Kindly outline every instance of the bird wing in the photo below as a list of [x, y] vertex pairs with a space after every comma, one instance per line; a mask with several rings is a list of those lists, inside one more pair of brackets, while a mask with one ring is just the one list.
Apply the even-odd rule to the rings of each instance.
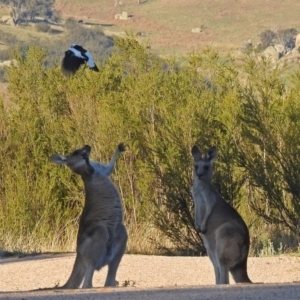
[[93, 69], [95, 71], [99, 71], [99, 70], [94, 61], [90, 52], [86, 51], [85, 54], [85, 55], [88, 59], [87, 58], [87, 63], [90, 69]]
[[72, 44], [71, 47], [72, 48], [73, 48], [81, 52], [82, 54], [86, 52], [88, 50], [85, 49], [81, 46], [76, 44]]
[[84, 60], [87, 61], [87, 58], [82, 51], [78, 50], [73, 47], [70, 47], [68, 50], [74, 53], [75, 56]]

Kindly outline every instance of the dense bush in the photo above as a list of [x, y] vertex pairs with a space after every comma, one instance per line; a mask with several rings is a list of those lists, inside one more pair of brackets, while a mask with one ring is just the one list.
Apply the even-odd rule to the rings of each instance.
[[260, 39], [262, 46], [263, 49], [268, 48], [266, 47], [270, 46], [274, 45], [276, 38], [276, 33], [271, 30], [264, 30], [260, 35]]
[[49, 24], [45, 22], [39, 22], [35, 24], [35, 29], [39, 32], [48, 32], [52, 29], [51, 28], [50, 24]]
[[11, 16], [13, 17], [16, 24], [19, 24], [24, 22], [33, 21], [35, 17], [40, 16], [40, 17], [51, 16], [52, 12], [52, 8], [55, 1], [56, 0], [28, 0], [16, 1], [4, 0], [0, 0], [0, 3], [6, 5], [10, 6], [11, 12]]
[[295, 47], [295, 43], [296, 37], [298, 33], [298, 31], [294, 28], [289, 28], [287, 29], [279, 30], [277, 36], [278, 34], [278, 39], [281, 44], [285, 45], [288, 49], [292, 49]]
[[[119, 160], [112, 178], [118, 186], [124, 203], [125, 219], [130, 238], [128, 251], [136, 251], [131, 242], [143, 241], [146, 235], [157, 249], [163, 249], [170, 253], [204, 253], [200, 235], [194, 230], [193, 203], [190, 192], [192, 181], [191, 148], [195, 143], [203, 149], [216, 144], [219, 153], [215, 169], [214, 184], [223, 197], [240, 211], [250, 228], [251, 234], [259, 239], [268, 231], [268, 240], [273, 238], [272, 228], [286, 236], [299, 237], [299, 191], [298, 186], [300, 170], [298, 147], [300, 140], [299, 71], [283, 81], [281, 69], [269, 66], [267, 61], [248, 58], [238, 64], [230, 58], [220, 59], [217, 53], [209, 49], [191, 56], [187, 66], [179, 67], [175, 61], [159, 59], [132, 37], [117, 40], [117, 49], [105, 62], [98, 73], [83, 69], [71, 78], [64, 77], [58, 68], [45, 68], [46, 54], [42, 49], [31, 47], [25, 55], [16, 54], [18, 65], [9, 69], [9, 87], [15, 107], [7, 111], [1, 105], [0, 118], [1, 159], [2, 163], [0, 181], [0, 234], [3, 248], [28, 250], [70, 250], [73, 245], [83, 198], [82, 184], [79, 178], [64, 167], [60, 168], [49, 162], [49, 156], [55, 152], [65, 153], [88, 142], [92, 147], [92, 158], [104, 162], [108, 161], [118, 143], [123, 140], [128, 146], [128, 150]], [[138, 252], [149, 253], [148, 244], [142, 244]]]
[[[272, 66], [268, 60], [262, 60], [254, 64], [250, 60], [244, 72], [247, 72], [250, 84], [241, 91], [241, 105], [242, 113], [240, 117], [241, 121], [242, 138], [239, 143], [239, 164], [247, 170], [249, 183], [249, 202], [253, 209], [269, 223], [280, 225], [294, 233], [298, 239], [300, 231], [299, 223], [300, 205], [300, 192], [299, 188], [300, 172], [299, 162], [300, 154], [298, 145], [300, 141], [299, 112], [299, 92], [297, 86], [299, 82], [299, 71], [295, 72], [287, 81], [282, 75], [282, 69]], [[286, 82], [290, 85], [288, 89]]]
[[68, 30], [73, 30], [79, 26], [77, 20], [71, 17], [69, 18], [67, 18], [64, 23], [64, 27]]
[[293, 49], [295, 46], [295, 42], [296, 36], [299, 32], [295, 29], [294, 28], [290, 28], [281, 30], [273, 31], [268, 29], [260, 33], [260, 41], [262, 46], [262, 50], [263, 50], [269, 46], [272, 46], [276, 44], [280, 44], [284, 45], [287, 49]]

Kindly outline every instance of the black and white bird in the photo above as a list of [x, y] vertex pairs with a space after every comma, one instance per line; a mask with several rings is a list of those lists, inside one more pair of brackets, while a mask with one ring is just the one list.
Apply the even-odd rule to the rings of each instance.
[[98, 72], [99, 70], [92, 57], [91, 53], [89, 52], [81, 46], [76, 44], [72, 44], [70, 48], [65, 52], [65, 55], [62, 61], [62, 63], [61, 67], [64, 74], [69, 75], [75, 74], [78, 70], [82, 64], [87, 64], [90, 69], [94, 71]]

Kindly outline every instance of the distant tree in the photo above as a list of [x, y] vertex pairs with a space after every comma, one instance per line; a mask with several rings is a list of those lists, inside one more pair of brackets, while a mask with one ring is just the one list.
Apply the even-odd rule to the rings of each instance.
[[15, 25], [21, 22], [21, 20], [23, 20], [25, 13], [26, 9], [25, 8], [25, 0], [1, 0], [0, 3], [2, 3], [6, 5], [9, 5], [11, 9], [11, 13], [10, 13], [13, 18]]
[[62, 20], [62, 16], [60, 11], [53, 9], [55, 10], [52, 10], [51, 16], [51, 20], [55, 22], [60, 23]]
[[15, 24], [18, 24], [22, 22], [31, 21], [37, 16], [51, 16], [52, 8], [55, 2], [55, 0], [0, 0], [0, 3], [7, 5], [9, 5], [11, 9], [11, 14], [13, 18]]
[[294, 28], [287, 28], [289, 29], [278, 30], [277, 33], [278, 42], [279, 42], [286, 47], [286, 48], [291, 49], [295, 47], [295, 42], [296, 36], [298, 33], [298, 31]]
[[53, 4], [54, 4], [55, 0], [27, 0], [26, 3], [27, 12], [27, 16], [32, 22], [36, 16], [47, 17], [51, 17]]
[[291, 49], [295, 47], [295, 39], [298, 32], [295, 28], [287, 28], [289, 29], [276, 30], [278, 31], [267, 30], [263, 31], [260, 35], [261, 44], [262, 46], [262, 50], [277, 43], [280, 44], [284, 45], [287, 49]]
[[276, 38], [276, 33], [271, 30], [265, 30], [260, 34], [260, 38], [262, 46], [263, 50], [264, 49], [272, 45], [274, 45], [274, 42]]

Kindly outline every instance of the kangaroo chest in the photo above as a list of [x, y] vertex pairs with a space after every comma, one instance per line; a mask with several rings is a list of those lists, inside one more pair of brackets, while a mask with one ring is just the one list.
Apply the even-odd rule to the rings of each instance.
[[216, 197], [215, 192], [211, 185], [208, 183], [197, 182], [199, 183], [195, 185], [194, 184], [192, 191], [193, 197], [196, 198], [197, 198], [201, 205], [209, 206], [213, 206], [216, 202]]

